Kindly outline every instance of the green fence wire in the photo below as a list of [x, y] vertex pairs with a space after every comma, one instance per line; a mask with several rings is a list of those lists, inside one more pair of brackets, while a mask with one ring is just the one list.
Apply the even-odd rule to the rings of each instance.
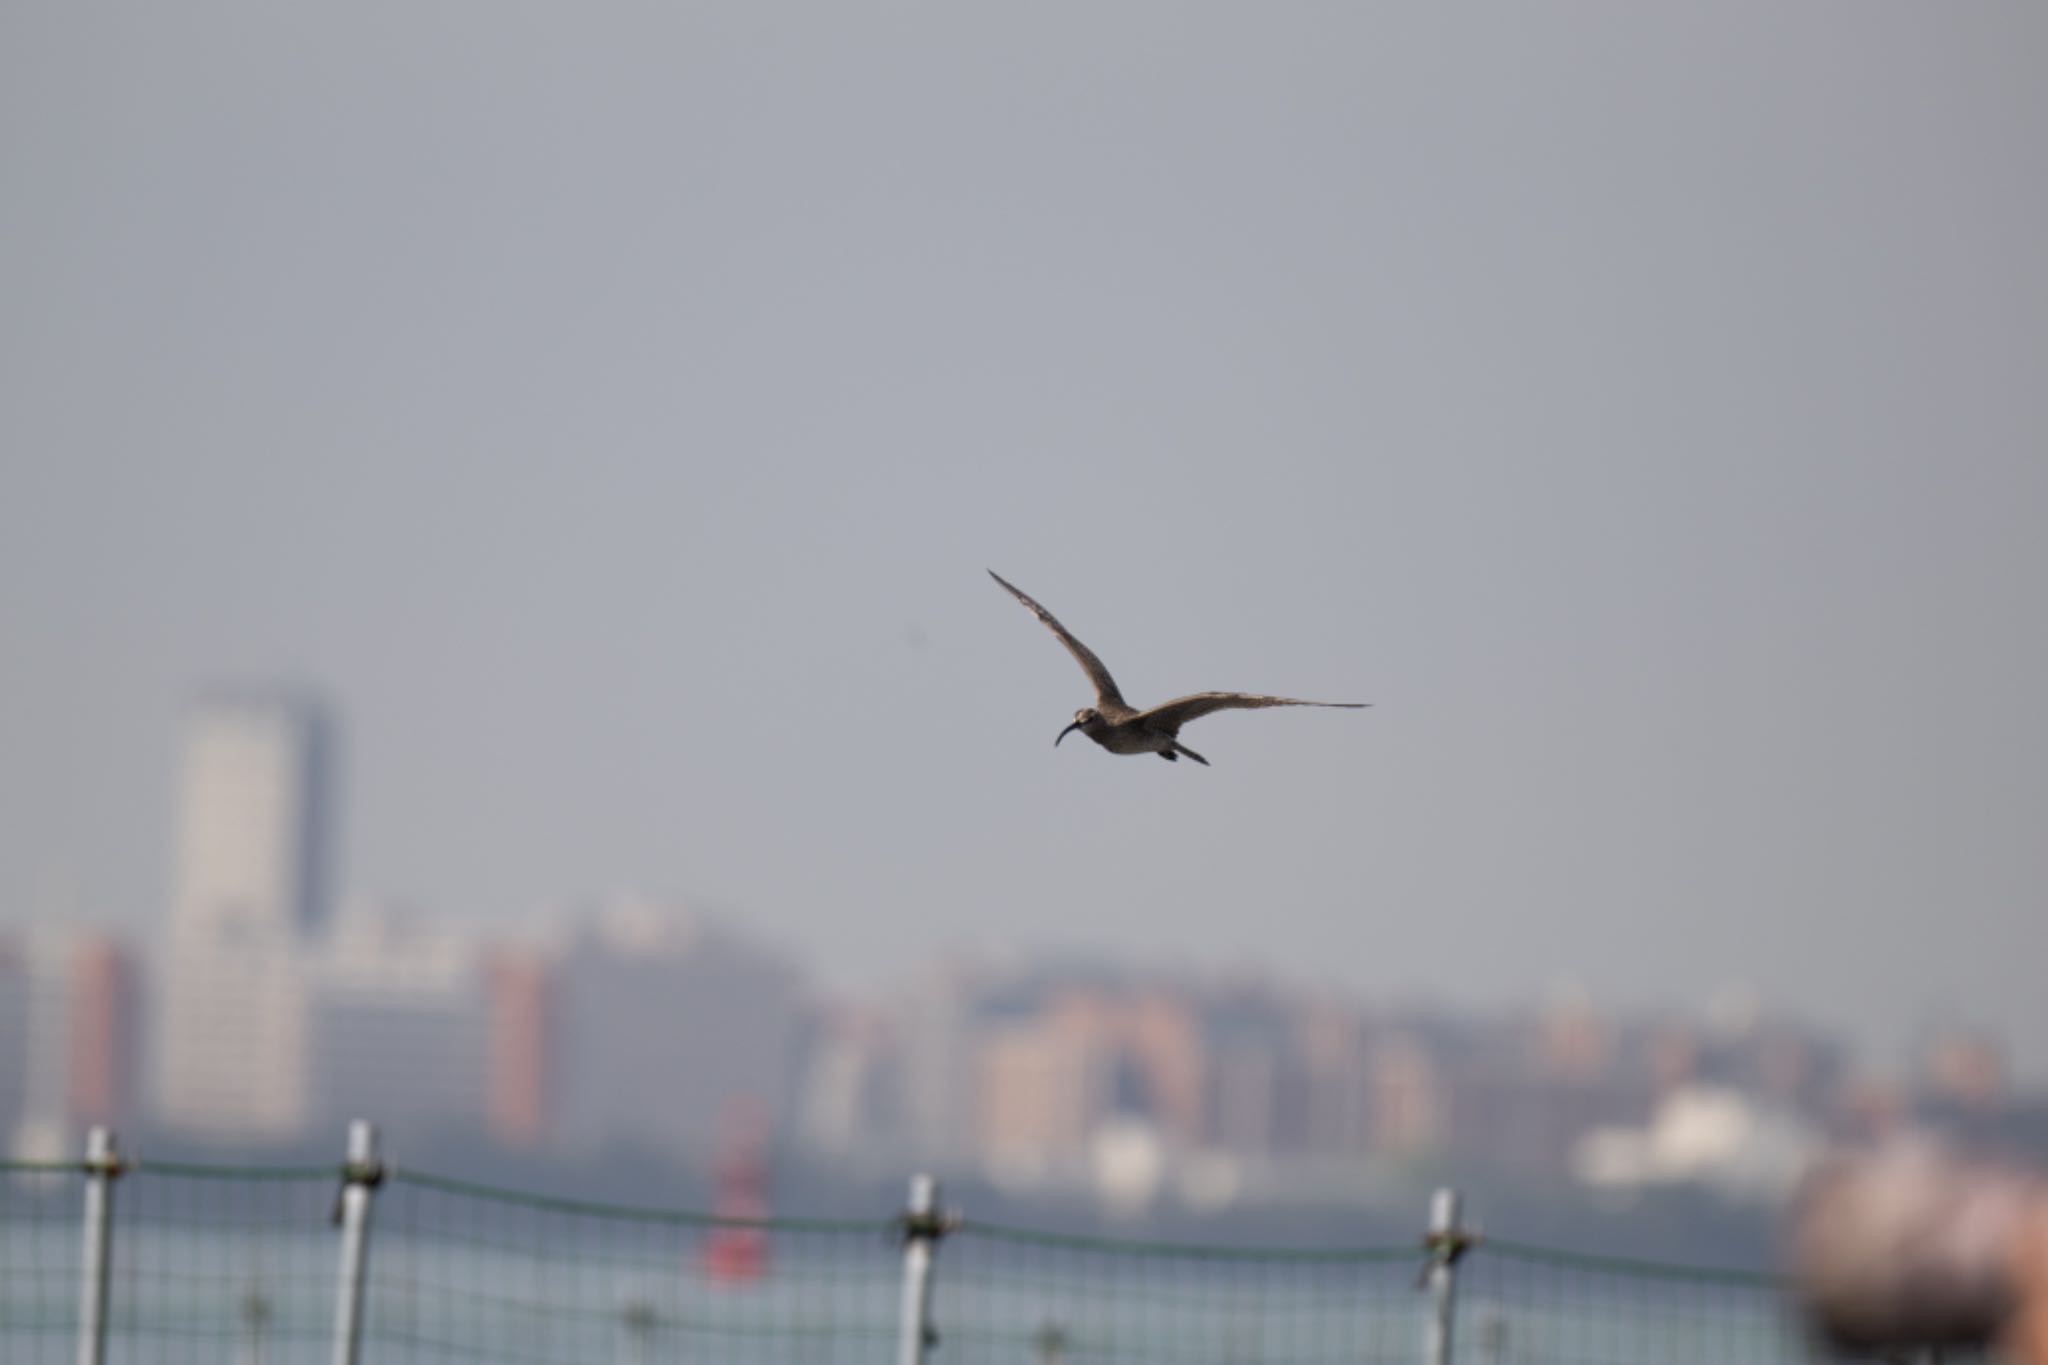
[[941, 1338], [940, 1361], [1090, 1365], [1111, 1361], [1207, 1363], [1214, 1365], [1305, 1365], [1309, 1362], [1417, 1362], [1428, 1301], [1414, 1287], [1422, 1255], [1416, 1246], [1327, 1251], [1259, 1250], [1055, 1236], [966, 1221], [947, 1238], [939, 1251], [934, 1315]]
[[1710, 1365], [1805, 1360], [1811, 1350], [1778, 1279], [1768, 1274], [1586, 1255], [1490, 1237], [1459, 1263], [1456, 1358], [1464, 1365]]
[[[724, 1219], [697, 1213], [561, 1199], [394, 1168], [373, 1194], [361, 1356], [366, 1365], [451, 1361], [583, 1365], [719, 1362], [836, 1365], [895, 1360], [903, 1269], [900, 1220]], [[1101, 1365], [1119, 1361], [1209, 1365], [1368, 1365], [1419, 1362], [1433, 1299], [1419, 1288], [1421, 1244], [1330, 1250], [1251, 1249], [1056, 1235], [970, 1220], [951, 1226], [937, 1248], [930, 1318], [938, 1335], [932, 1365]], [[246, 1168], [140, 1161], [114, 1182], [107, 1360], [112, 1365], [170, 1362], [308, 1365], [332, 1359], [340, 1235], [335, 1223], [341, 1167]], [[1774, 1276], [1576, 1254], [1494, 1237], [1458, 1262], [1453, 1358], [1461, 1365], [1714, 1365], [1807, 1360], [1811, 1351]], [[75, 1360], [85, 1175], [78, 1164], [0, 1163], [0, 1365], [57, 1365]]]
[[111, 1362], [278, 1362], [321, 1359], [331, 1342], [336, 1260], [331, 1211], [337, 1180], [334, 1168], [222, 1168], [154, 1163], [132, 1169], [113, 1182], [107, 1360]]
[[0, 1362], [69, 1359], [76, 1333], [79, 1296], [80, 1236], [84, 1179], [78, 1163], [0, 1163]]
[[894, 1225], [887, 1221], [729, 1220], [699, 1214], [542, 1197], [399, 1169], [378, 1193], [372, 1238], [364, 1359], [374, 1361], [615, 1362], [695, 1361], [782, 1362], [799, 1365], [888, 1360], [893, 1352], [898, 1274]]

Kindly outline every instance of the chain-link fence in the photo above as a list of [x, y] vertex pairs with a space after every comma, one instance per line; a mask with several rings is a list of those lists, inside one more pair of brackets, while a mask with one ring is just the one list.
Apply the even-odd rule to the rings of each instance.
[[[1775, 1277], [1589, 1256], [1495, 1238], [1471, 1245], [1450, 1230], [1406, 1245], [1336, 1250], [1253, 1249], [1064, 1236], [944, 1216], [935, 1205], [889, 1220], [742, 1219], [554, 1198], [375, 1164], [374, 1158], [333, 1167], [247, 1168], [150, 1162], [0, 1163], [0, 1365], [231, 1361], [240, 1364], [467, 1361], [640, 1365], [686, 1361], [832, 1365], [893, 1361], [908, 1365], [1088, 1365], [1127, 1361], [1206, 1365], [1449, 1365], [1728, 1365], [1805, 1359], [1809, 1353]], [[106, 1196], [103, 1226], [94, 1229], [94, 1185]]]

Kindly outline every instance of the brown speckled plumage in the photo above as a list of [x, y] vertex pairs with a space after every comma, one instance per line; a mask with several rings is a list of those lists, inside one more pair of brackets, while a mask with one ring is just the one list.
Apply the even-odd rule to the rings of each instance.
[[1317, 702], [1269, 695], [1232, 692], [1203, 692], [1181, 697], [1141, 711], [1127, 704], [1106, 667], [1096, 655], [1035, 600], [990, 570], [990, 576], [1028, 609], [1060, 639], [1081, 666], [1096, 690], [1096, 706], [1078, 710], [1073, 721], [1055, 740], [1056, 747], [1067, 732], [1078, 729], [1107, 751], [1119, 754], [1156, 753], [1170, 762], [1183, 755], [1207, 767], [1207, 760], [1177, 741], [1181, 726], [1217, 710], [1296, 706], [1360, 709], [1370, 704]]

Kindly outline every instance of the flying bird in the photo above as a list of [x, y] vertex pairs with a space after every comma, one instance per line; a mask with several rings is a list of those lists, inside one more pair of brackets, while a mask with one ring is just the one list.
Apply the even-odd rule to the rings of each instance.
[[1072, 722], [1054, 739], [1056, 748], [1066, 735], [1076, 729], [1113, 754], [1154, 753], [1171, 762], [1183, 756], [1208, 767], [1208, 760], [1179, 742], [1180, 727], [1212, 712], [1229, 709], [1253, 709], [1280, 706], [1312, 706], [1360, 709], [1370, 704], [1316, 702], [1276, 696], [1235, 692], [1203, 692], [1185, 696], [1142, 711], [1128, 705], [1103, 662], [1039, 603], [989, 569], [990, 576], [1045, 624], [1073, 655], [1096, 690], [1096, 705], [1078, 710]]

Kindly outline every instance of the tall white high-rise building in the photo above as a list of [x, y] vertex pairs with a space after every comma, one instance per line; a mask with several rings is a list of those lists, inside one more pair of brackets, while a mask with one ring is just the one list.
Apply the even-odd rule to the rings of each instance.
[[283, 692], [222, 692], [200, 699], [187, 720], [177, 802], [172, 907], [165, 953], [156, 1055], [156, 1097], [159, 1116], [171, 1126], [220, 1137], [286, 1137], [301, 1131], [308, 1118], [306, 1047], [307, 999], [304, 951], [308, 934], [325, 920], [331, 758], [325, 717], [311, 699]]
[[328, 864], [330, 758], [326, 718], [309, 699], [286, 693], [223, 693], [204, 698], [188, 717], [178, 799], [173, 918], [176, 929], [237, 933], [315, 929], [325, 918]]

